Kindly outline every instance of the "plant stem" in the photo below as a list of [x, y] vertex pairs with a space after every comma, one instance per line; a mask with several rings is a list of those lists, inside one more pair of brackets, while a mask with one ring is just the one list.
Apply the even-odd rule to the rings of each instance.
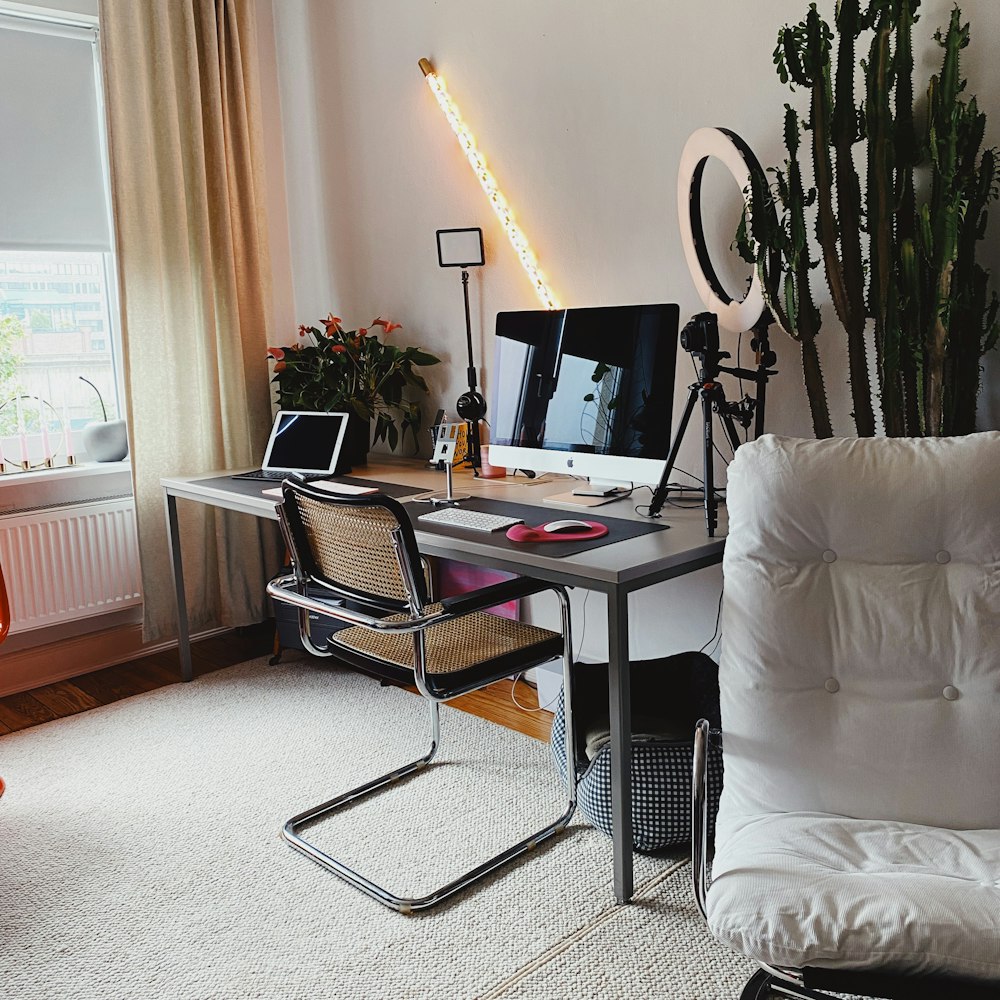
[[101, 393], [95, 384], [82, 376], [79, 376], [80, 379], [92, 387], [97, 395], [102, 409], [102, 413], [104, 422], [107, 422], [107, 415], [106, 410]]

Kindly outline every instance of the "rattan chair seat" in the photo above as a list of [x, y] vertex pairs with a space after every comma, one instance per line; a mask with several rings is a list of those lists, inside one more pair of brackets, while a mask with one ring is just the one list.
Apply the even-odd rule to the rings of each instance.
[[[444, 623], [428, 627], [425, 631], [427, 673], [440, 675], [455, 673], [492, 661], [522, 653], [530, 656], [557, 641], [559, 649], [547, 655], [558, 655], [563, 640], [559, 633], [485, 612], [476, 612]], [[387, 662], [410, 670], [414, 669], [414, 642], [412, 633], [381, 632], [362, 627], [352, 627], [332, 633], [331, 642], [376, 660]], [[427, 606], [428, 614], [441, 611], [440, 603]], [[407, 615], [393, 615], [386, 621], [406, 621]]]

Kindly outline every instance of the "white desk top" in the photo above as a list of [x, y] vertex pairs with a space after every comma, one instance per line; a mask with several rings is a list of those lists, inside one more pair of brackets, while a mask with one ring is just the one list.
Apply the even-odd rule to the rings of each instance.
[[[721, 561], [725, 538], [707, 536], [703, 506], [683, 510], [666, 505], [661, 522], [671, 528], [561, 557], [527, 549], [513, 553], [477, 539], [416, 530], [418, 545], [425, 554], [456, 558], [566, 584], [608, 592], [623, 588], [628, 592]], [[274, 499], [243, 494], [203, 482], [242, 470], [225, 470], [194, 476], [169, 477], [160, 480], [166, 494], [263, 517], [276, 518]], [[524, 504], [542, 505], [544, 497], [567, 492], [571, 478], [547, 476], [539, 482], [519, 477], [495, 480], [476, 480], [468, 470], [455, 471], [455, 493]], [[380, 457], [351, 476], [421, 487], [427, 492], [444, 489], [444, 476], [421, 461]], [[647, 490], [622, 500], [600, 506], [582, 515], [579, 507], [544, 505], [546, 519], [562, 508], [570, 517], [618, 518], [645, 521], [633, 508], [648, 498]], [[720, 532], [726, 529], [725, 505], [720, 507]], [[261, 490], [275, 484], [259, 483]]]

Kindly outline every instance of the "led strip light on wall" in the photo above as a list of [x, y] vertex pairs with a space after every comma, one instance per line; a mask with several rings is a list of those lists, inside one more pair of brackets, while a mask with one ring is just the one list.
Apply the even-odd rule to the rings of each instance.
[[471, 166], [536, 292], [545, 308], [554, 310], [560, 308], [559, 302], [547, 284], [534, 253], [523, 232], [514, 220], [512, 210], [499, 188], [496, 180], [487, 167], [485, 159], [478, 149], [474, 138], [463, 120], [442, 79], [435, 71], [428, 59], [419, 59], [419, 65], [431, 90], [456, 136]]

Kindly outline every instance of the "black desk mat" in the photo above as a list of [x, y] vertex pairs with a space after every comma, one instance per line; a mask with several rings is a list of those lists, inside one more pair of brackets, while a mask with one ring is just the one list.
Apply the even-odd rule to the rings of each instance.
[[[273, 481], [238, 479], [227, 476], [198, 480], [204, 485], [228, 490], [251, 497], [261, 497], [263, 489], [280, 487], [282, 481]], [[372, 487], [389, 496], [399, 499], [427, 492], [426, 487], [415, 487], [347, 476], [328, 477], [331, 481], [365, 487]]]
[[555, 557], [563, 557], [659, 531], [668, 529], [669, 525], [653, 521], [643, 522], [612, 517], [603, 517], [588, 510], [571, 512], [550, 506], [527, 505], [478, 497], [474, 497], [460, 504], [461, 508], [519, 518], [531, 526], [563, 519], [590, 520], [607, 525], [609, 530], [607, 535], [594, 539], [570, 540], [559, 542], [513, 542], [506, 537], [505, 530], [489, 533], [418, 521], [419, 515], [434, 509], [433, 505], [417, 502], [403, 504], [415, 529], [444, 536], [471, 539], [512, 552], [528, 551]]

